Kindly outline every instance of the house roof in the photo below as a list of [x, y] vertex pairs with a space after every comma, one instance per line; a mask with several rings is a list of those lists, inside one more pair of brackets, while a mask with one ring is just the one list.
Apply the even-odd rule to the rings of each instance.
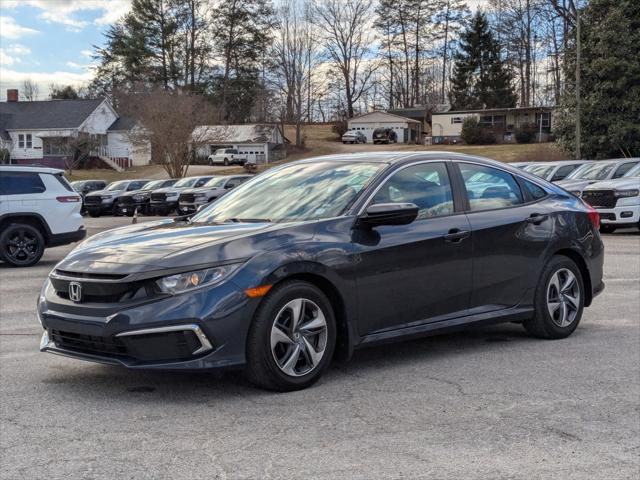
[[0, 102], [0, 129], [5, 130], [66, 129], [79, 127], [94, 110], [102, 103], [104, 99], [79, 100], [58, 100], [23, 102]]
[[251, 124], [249, 125], [221, 125], [199, 126], [194, 130], [193, 137], [201, 139], [206, 142], [213, 143], [233, 143], [237, 144], [244, 143], [267, 143], [271, 141], [276, 130], [278, 130], [278, 126], [271, 124]]
[[522, 107], [500, 108], [487, 109], [467, 110], [454, 110], [443, 112], [435, 112], [432, 114], [433, 116], [440, 115], [459, 114], [472, 113], [486, 113], [509, 112], [532, 111], [538, 112], [543, 111], [552, 111], [556, 108], [553, 106], [537, 106], [535, 107]]
[[376, 116], [381, 117], [388, 117], [388, 121], [401, 121], [409, 123], [422, 123], [419, 121], [414, 119], [393, 114], [387, 112], [379, 111], [374, 111], [349, 119], [349, 122], [354, 121], [366, 121], [366, 117]]
[[137, 122], [131, 117], [126, 117], [122, 116], [115, 120], [109, 127], [106, 131], [129, 131], [133, 129]]

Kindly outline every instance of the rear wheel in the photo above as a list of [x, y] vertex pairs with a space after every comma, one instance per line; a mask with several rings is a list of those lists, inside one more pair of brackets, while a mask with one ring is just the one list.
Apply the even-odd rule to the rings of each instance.
[[229, 165], [229, 161], [226, 157], [223, 162], [224, 166], [228, 166]]
[[287, 281], [277, 286], [265, 297], [254, 318], [247, 342], [247, 376], [250, 381], [261, 388], [278, 391], [289, 391], [302, 389], [308, 387], [317, 381], [330, 363], [335, 346], [336, 332], [333, 309], [327, 297], [316, 287], [306, 282], [296, 281]]
[[45, 245], [45, 241], [41, 232], [36, 228], [31, 225], [25, 224], [11, 224], [0, 236], [0, 258], [11, 265], [18, 267], [26, 267], [34, 265], [38, 262], [44, 253]]
[[584, 306], [584, 283], [580, 271], [575, 263], [569, 258], [562, 256], [554, 256], [549, 262], [542, 273], [536, 290], [534, 304], [535, 311], [533, 317], [524, 321], [523, 324], [528, 333], [539, 338], [552, 339], [564, 338], [570, 335], [577, 327], [580, 321]]
[[91, 217], [95, 218], [100, 217], [100, 211], [96, 209], [89, 209], [88, 212]]
[[215, 165], [214, 164], [213, 160], [211, 159], [208, 160], [208, 165], [211, 166]]

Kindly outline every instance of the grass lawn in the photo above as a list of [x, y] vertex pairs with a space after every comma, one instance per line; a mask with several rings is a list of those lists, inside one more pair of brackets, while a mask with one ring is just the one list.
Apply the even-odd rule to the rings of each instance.
[[[260, 167], [258, 171], [283, 163], [316, 156], [344, 153], [370, 151], [448, 151], [487, 157], [505, 162], [559, 160], [569, 158], [552, 143], [538, 144], [508, 144], [473, 146], [465, 145], [443, 145], [431, 146], [398, 144], [384, 145], [361, 144], [357, 145], [343, 145], [332, 131], [330, 125], [313, 125], [304, 127], [303, 132], [305, 146], [301, 150], [289, 145], [287, 159]], [[71, 175], [67, 173], [67, 177], [71, 180], [99, 179], [110, 181], [138, 178], [160, 179], [168, 177], [161, 165], [150, 165], [142, 167], [136, 167], [121, 173], [108, 169], [74, 170]], [[231, 167], [224, 169], [198, 165], [190, 167], [188, 175], [204, 175], [213, 173], [218, 175], [242, 173], [245, 171], [240, 167]], [[290, 141], [295, 141], [295, 128], [291, 126], [285, 126], [285, 135]]]

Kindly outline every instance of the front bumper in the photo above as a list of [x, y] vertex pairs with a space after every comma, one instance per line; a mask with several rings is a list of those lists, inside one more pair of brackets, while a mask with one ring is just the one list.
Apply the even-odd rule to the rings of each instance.
[[600, 215], [601, 224], [610, 225], [623, 226], [627, 225], [631, 226], [636, 225], [640, 222], [640, 204], [634, 205], [619, 205], [611, 209], [595, 208]]
[[152, 211], [169, 210], [176, 209], [178, 206], [178, 200], [154, 201], [150, 201], [150, 208]]
[[76, 304], [58, 296], [49, 282], [45, 285], [38, 304], [38, 316], [44, 330], [40, 347], [41, 351], [83, 360], [138, 369], [191, 370], [230, 367], [245, 364], [246, 335], [258, 301], [249, 298], [231, 280], [217, 286], [175, 296], [166, 296], [159, 299], [137, 304], [124, 304], [120, 308], [113, 304]]
[[181, 202], [179, 205], [179, 209], [180, 213], [188, 214], [197, 211], [197, 209], [201, 206], [207, 204], [206, 200], [201, 200], [203, 201], [195, 201], [191, 203], [189, 203]]
[[123, 204], [119, 204], [118, 209], [119, 213], [125, 215], [130, 213], [133, 214], [137, 208], [139, 214], [141, 214], [146, 211], [147, 206], [149, 202], [143, 201], [129, 203]]

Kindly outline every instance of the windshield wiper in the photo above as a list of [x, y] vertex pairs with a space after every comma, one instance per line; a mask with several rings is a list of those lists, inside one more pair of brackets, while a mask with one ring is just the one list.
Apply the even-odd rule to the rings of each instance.
[[228, 218], [223, 221], [226, 223], [230, 223], [228, 222], [235, 223], [271, 223], [270, 219], [248, 218]]

